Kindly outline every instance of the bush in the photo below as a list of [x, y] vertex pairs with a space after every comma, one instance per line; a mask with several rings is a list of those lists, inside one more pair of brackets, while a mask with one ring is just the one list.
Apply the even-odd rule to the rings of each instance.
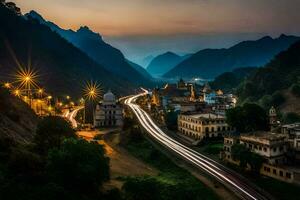
[[76, 136], [75, 131], [70, 124], [64, 119], [60, 117], [50, 116], [45, 118], [40, 121], [37, 127], [36, 135], [34, 139], [34, 141], [37, 146], [38, 151], [43, 154], [47, 154], [47, 153], [50, 148], [60, 147], [60, 146], [62, 142], [65, 138], [75, 138]]
[[79, 192], [83, 194], [88, 194], [92, 192], [99, 192], [98, 188], [102, 185], [103, 182], [109, 180], [109, 159], [105, 155], [105, 151], [102, 145], [95, 143], [90, 143], [84, 140], [66, 139], [62, 144], [60, 149], [56, 148], [49, 151], [47, 165], [47, 172], [53, 182], [64, 187], [65, 188], [75, 192]]

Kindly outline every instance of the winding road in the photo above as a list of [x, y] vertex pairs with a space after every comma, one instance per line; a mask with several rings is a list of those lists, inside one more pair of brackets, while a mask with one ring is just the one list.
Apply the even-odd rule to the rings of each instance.
[[149, 115], [140, 106], [135, 103], [136, 99], [140, 97], [148, 94], [148, 90], [144, 90], [144, 92], [140, 94], [127, 98], [124, 103], [131, 108], [131, 109], [144, 129], [158, 142], [169, 150], [178, 155], [195, 166], [201, 169], [222, 183], [230, 190], [242, 199], [249, 200], [267, 200], [272, 199], [271, 197], [252, 184], [247, 181], [241, 176], [217, 162], [199, 153], [177, 141], [172, 138], [163, 132], [154, 122]]

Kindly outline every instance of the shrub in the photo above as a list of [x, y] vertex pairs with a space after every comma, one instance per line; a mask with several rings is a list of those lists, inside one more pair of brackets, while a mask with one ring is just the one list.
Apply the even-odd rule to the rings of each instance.
[[49, 151], [47, 165], [47, 172], [49, 175], [51, 180], [55, 183], [62, 186], [67, 189], [75, 192], [79, 192], [83, 194], [87, 194], [91, 192], [99, 192], [98, 188], [102, 185], [103, 182], [109, 180], [109, 158], [105, 156], [105, 151], [102, 145], [95, 143], [90, 143], [84, 140], [79, 140], [70, 138], [72, 139], [66, 139], [62, 144], [60, 149], [56, 148]]
[[67, 121], [60, 117], [50, 116], [41, 120], [38, 125], [35, 138], [34, 137], [35, 145], [36, 143], [38, 149], [41, 153], [46, 154], [50, 148], [59, 147], [65, 138], [76, 137], [75, 131]]

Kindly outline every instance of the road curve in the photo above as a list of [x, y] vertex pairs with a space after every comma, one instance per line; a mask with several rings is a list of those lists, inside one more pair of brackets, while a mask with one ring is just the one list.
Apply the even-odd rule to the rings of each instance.
[[207, 173], [222, 183], [232, 191], [238, 195], [241, 199], [250, 200], [267, 200], [271, 199], [269, 196], [259, 190], [254, 186], [248, 183], [244, 178], [227, 168], [213, 160], [203, 155], [184, 145], [170, 137], [161, 130], [154, 122], [149, 115], [139, 105], [135, 104], [135, 100], [139, 97], [148, 94], [148, 93], [145, 89], [143, 93], [127, 98], [124, 103], [129, 106], [143, 127], [155, 140], [167, 148], [191, 163], [192, 164], [200, 168]]
[[76, 116], [79, 111], [80, 110], [84, 108], [83, 106], [80, 106], [76, 108], [72, 111], [71, 112], [68, 110], [63, 114], [63, 118], [64, 117], [69, 121], [71, 122], [73, 128], [77, 128], [78, 126], [78, 124], [76, 120], [75, 119]]

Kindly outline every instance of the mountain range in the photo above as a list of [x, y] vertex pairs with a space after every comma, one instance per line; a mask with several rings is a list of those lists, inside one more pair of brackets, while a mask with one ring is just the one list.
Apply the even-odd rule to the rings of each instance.
[[180, 77], [189, 78], [194, 77], [198, 77], [210, 79], [215, 77], [225, 72], [231, 71], [236, 68], [248, 66], [255, 66], [259, 67], [264, 65], [270, 61], [275, 55], [282, 51], [286, 50], [291, 45], [300, 39], [300, 38], [295, 36], [290, 36], [282, 35], [279, 37], [274, 39], [268, 36], [267, 36], [255, 41], [244, 41], [227, 49], [206, 49], [199, 51], [180, 63], [163, 76], [169, 78]]
[[288, 88], [294, 84], [300, 84], [300, 79], [299, 81], [300, 73], [300, 41], [294, 44], [289, 48], [285, 51], [281, 52], [277, 55], [267, 64], [263, 67], [257, 69], [255, 73], [250, 76], [239, 86], [238, 91], [239, 97], [243, 100], [248, 99], [253, 100], [257, 100], [266, 95], [272, 95], [274, 92], [284, 90]]
[[152, 76], [157, 77], [164, 75], [164, 74], [172, 69], [178, 64], [187, 58], [190, 55], [186, 56], [180, 56], [172, 52], [167, 52], [165, 53], [154, 57], [147, 67], [147, 70]]
[[98, 63], [102, 65], [107, 70], [139, 86], [141, 84], [148, 86], [151, 85], [151, 79], [152, 79], [150, 75], [141, 74], [139, 71], [142, 70], [131, 66], [127, 61], [121, 51], [113, 47], [105, 42], [100, 34], [96, 33], [91, 30], [86, 26], [81, 27], [76, 31], [70, 30], [66, 30], [61, 28], [52, 22], [46, 21], [41, 15], [34, 11], [32, 11], [25, 15], [28, 18], [32, 18], [37, 20], [41, 23], [46, 25], [51, 28], [52, 31], [56, 32], [68, 41], [81, 50]]
[[15, 12], [0, 4], [0, 72], [2, 81], [11, 81], [18, 68], [32, 68], [38, 71], [39, 76], [37, 80], [47, 91], [56, 96], [63, 95], [72, 95], [75, 97], [81, 97], [83, 92], [84, 82], [92, 80], [102, 83], [105, 89], [111, 88], [114, 91], [120, 94], [127, 94], [136, 87], [133, 83], [109, 71], [103, 66], [92, 59], [58, 34], [52, 31], [49, 27], [39, 23], [37, 20], [26, 19]]

